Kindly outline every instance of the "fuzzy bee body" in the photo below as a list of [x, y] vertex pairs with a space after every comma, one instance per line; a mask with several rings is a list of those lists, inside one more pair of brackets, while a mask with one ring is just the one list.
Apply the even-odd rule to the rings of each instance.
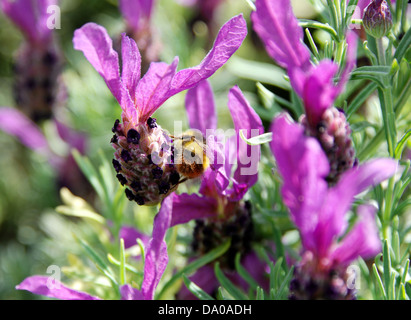
[[205, 140], [201, 135], [201, 139], [195, 130], [190, 130], [177, 137], [173, 136], [169, 136], [174, 139], [174, 163], [177, 170], [180, 174], [188, 179], [193, 179], [201, 176], [209, 166], [209, 161], [206, 152], [207, 148]]

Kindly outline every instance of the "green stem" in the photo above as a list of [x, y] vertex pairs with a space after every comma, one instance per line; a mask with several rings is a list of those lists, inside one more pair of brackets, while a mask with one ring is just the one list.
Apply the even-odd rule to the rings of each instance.
[[[388, 145], [388, 151], [390, 156], [394, 158], [394, 151], [396, 139], [396, 131], [395, 114], [393, 106], [392, 86], [390, 82], [390, 78], [385, 77], [383, 81], [384, 83], [384, 87], [378, 89], [379, 96], [380, 100], [385, 131]], [[386, 56], [382, 40], [382, 38], [376, 39], [379, 64], [384, 66], [387, 65]]]
[[[369, 155], [374, 154], [378, 148], [380, 144], [384, 141], [384, 130], [380, 129], [372, 139], [367, 145], [367, 146], [358, 153], [358, 157], [361, 162], [367, 159]], [[397, 119], [399, 115], [400, 115], [404, 106], [411, 95], [411, 78], [408, 81], [396, 102], [394, 110]]]
[[[393, 158], [395, 157], [395, 148], [397, 131], [396, 129], [395, 114], [393, 104], [392, 85], [389, 77], [384, 77], [383, 82], [384, 86], [379, 88], [378, 91], [384, 125], [384, 129], [387, 142], [389, 155]], [[383, 215], [382, 227], [383, 237], [388, 240], [391, 221], [391, 216], [392, 204], [395, 182], [393, 177], [389, 181], [385, 196], [385, 203]], [[381, 38], [376, 39], [376, 40], [379, 65], [387, 66], [386, 56], [386, 52], [383, 45], [383, 39]]]

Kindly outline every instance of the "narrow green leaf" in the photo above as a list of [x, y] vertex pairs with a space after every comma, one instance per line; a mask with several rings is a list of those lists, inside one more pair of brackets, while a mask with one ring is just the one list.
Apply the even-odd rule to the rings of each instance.
[[294, 266], [292, 266], [285, 277], [284, 278], [278, 290], [276, 298], [278, 299], [276, 300], [283, 300], [287, 298], [286, 295], [287, 291], [289, 287], [290, 282], [294, 272]]
[[351, 78], [352, 80], [363, 79], [368, 79], [376, 83], [382, 88], [386, 88], [386, 84], [384, 80], [384, 78], [388, 77], [390, 73], [391, 69], [391, 67], [387, 66], [365, 66], [355, 69], [351, 74]]
[[220, 286], [219, 288], [218, 286], [217, 293], [217, 299], [220, 300], [233, 300], [233, 298], [229, 296], [228, 295], [224, 289]]
[[396, 277], [395, 273], [392, 273], [390, 278], [389, 287], [389, 291], [388, 289], [389, 295], [389, 300], [395, 300], [395, 285]]
[[394, 258], [393, 256], [395, 262], [399, 262], [400, 258], [400, 241], [399, 234], [397, 230], [393, 231], [392, 245], [394, 254]]
[[81, 155], [77, 149], [73, 149], [72, 152], [73, 157], [83, 173], [89, 181], [98, 195], [100, 199], [104, 199], [105, 197], [105, 192], [97, 172], [87, 157]]
[[120, 285], [124, 285], [126, 283], [126, 279], [125, 260], [125, 252], [124, 239], [121, 238], [120, 241]]
[[405, 283], [409, 269], [410, 263], [410, 259], [407, 259], [405, 263], [404, 269], [401, 277], [401, 282]]
[[[136, 275], [140, 277], [143, 277], [144, 273], [143, 272], [138, 270], [134, 267], [128, 264], [125, 264], [124, 267], [127, 271], [131, 272]], [[115, 258], [109, 253], [108, 252], [107, 257], [108, 261], [115, 266], [119, 268], [120, 268], [120, 261]]]
[[405, 34], [398, 46], [394, 55], [394, 57], [397, 61], [401, 61], [407, 51], [411, 46], [411, 28], [409, 28], [407, 32]]
[[314, 56], [318, 61], [321, 60], [318, 49], [312, 37], [309, 29], [307, 28], [305, 28], [305, 33], [309, 42], [310, 46]]
[[67, 206], [57, 206], [55, 210], [59, 213], [62, 214], [69, 216], [83, 218], [92, 220], [97, 222], [101, 224], [105, 224], [105, 218], [100, 215], [92, 211], [85, 209], [76, 208], [72, 208]]
[[256, 136], [249, 139], [247, 139], [244, 135], [243, 130], [240, 130], [240, 137], [249, 145], [259, 145], [271, 142], [272, 138], [272, 132], [265, 133], [261, 135]]
[[178, 280], [181, 279], [182, 275], [185, 274], [189, 275], [198, 269], [207, 264], [215, 260], [226, 252], [230, 246], [231, 242], [230, 239], [224, 243], [201, 257], [195, 260], [174, 274], [168, 282], [164, 286], [158, 295], [156, 299], [160, 299], [163, 294]]
[[322, 23], [314, 20], [306, 19], [299, 19], [299, 25], [303, 28], [310, 28], [322, 30], [330, 34], [333, 39], [333, 40], [338, 41], [338, 37], [337, 33], [334, 28], [327, 23], [327, 24]]
[[359, 94], [357, 94], [348, 107], [346, 112], [347, 118], [348, 119], [360, 108], [367, 99], [377, 88], [377, 84], [373, 82], [369, 84], [365, 87], [365, 88], [361, 90]]
[[384, 240], [383, 253], [383, 265], [384, 269], [383, 273], [384, 281], [384, 286], [386, 290], [386, 293], [387, 297], [390, 297], [390, 288], [391, 268], [391, 260], [390, 256], [388, 240]]
[[195, 295], [199, 300], [216, 300], [212, 297], [193, 282], [184, 274], [182, 276], [185, 284], [189, 291]]
[[214, 271], [217, 278], [220, 283], [225, 290], [236, 300], [249, 300], [249, 299], [246, 294], [245, 294], [230, 281], [224, 274], [220, 268], [219, 263], [220, 262], [216, 262], [214, 266]]
[[395, 159], [399, 160], [401, 158], [402, 154], [403, 151], [406, 145], [407, 140], [408, 140], [411, 135], [411, 129], [409, 129], [403, 136], [397, 144], [396, 148], [395, 149]]
[[281, 257], [276, 261], [273, 272], [274, 274], [274, 287], [277, 291], [277, 288], [279, 288], [280, 276], [281, 276], [282, 266], [283, 258]]
[[376, 286], [379, 290], [381, 296], [385, 299], [386, 299], [386, 293], [384, 287], [384, 286], [380, 277], [377, 269], [375, 264], [373, 264], [373, 272], [376, 283]]
[[141, 251], [141, 255], [142, 263], [144, 266], [145, 260], [145, 249], [143, 241], [142, 241], [139, 237], [136, 241], [139, 246]]
[[81, 245], [85, 250], [88, 255], [91, 259], [96, 265], [96, 266], [104, 275], [110, 279], [114, 287], [118, 288], [118, 283], [115, 278], [110, 268], [109, 267], [98, 253], [93, 249], [91, 247], [87, 242], [82, 239], [79, 239]]
[[264, 291], [263, 288], [259, 287], [257, 287], [256, 301], [257, 300], [263, 300], [265, 299], [264, 295]]

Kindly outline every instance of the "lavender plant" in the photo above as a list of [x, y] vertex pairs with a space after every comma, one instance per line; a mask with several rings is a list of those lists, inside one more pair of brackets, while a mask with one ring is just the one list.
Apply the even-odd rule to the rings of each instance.
[[[64, 226], [54, 234], [64, 232], [72, 240], [60, 245], [68, 254], [63, 265], [57, 265], [54, 274], [36, 269], [13, 284], [17, 292], [29, 291], [32, 299], [42, 297], [74, 300], [214, 300], [354, 300], [409, 300], [411, 296], [411, 275], [409, 264], [411, 251], [410, 170], [411, 112], [410, 19], [405, 1], [333, 0], [309, 1], [316, 12], [314, 17], [301, 17], [289, 0], [212, 1], [212, 10], [204, 6], [202, 14], [222, 26], [210, 48], [180, 48], [187, 53], [168, 62], [175, 46], [188, 43], [177, 14], [191, 9], [169, 1], [140, 1], [120, 0], [113, 20], [126, 22], [126, 33], [121, 34], [121, 48], [115, 51], [117, 30], [106, 18], [80, 20], [70, 33], [64, 49], [70, 62], [65, 73], [69, 87], [73, 83], [66, 112], [78, 113], [73, 119], [105, 124], [84, 129], [94, 143], [88, 153], [75, 133], [70, 131], [65, 123], [56, 122], [61, 137], [69, 142], [72, 157], [92, 188], [94, 197], [80, 197], [70, 186], [60, 189], [60, 203], [52, 213]], [[39, 127], [13, 108], [1, 108], [0, 128], [43, 156], [63, 174], [66, 168]], [[105, 101], [109, 108], [88, 102], [82, 111], [73, 107], [83, 93], [76, 84], [90, 82], [86, 96]], [[156, 50], [155, 59], [150, 54], [153, 33], [160, 38], [163, 50]], [[183, 66], [192, 65], [196, 57], [200, 62], [197, 66], [178, 70], [179, 59]], [[230, 11], [216, 14], [217, 3]], [[167, 24], [158, 17], [168, 17]]]

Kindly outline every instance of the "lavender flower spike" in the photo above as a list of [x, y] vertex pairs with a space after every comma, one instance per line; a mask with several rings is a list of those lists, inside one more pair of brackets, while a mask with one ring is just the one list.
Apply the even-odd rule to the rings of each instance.
[[277, 63], [287, 69], [291, 84], [293, 88], [303, 101], [305, 112], [300, 121], [306, 129], [307, 135], [316, 137], [327, 154], [331, 167], [328, 179], [329, 183], [333, 184], [337, 182], [342, 172], [352, 167], [354, 163], [354, 152], [351, 139], [351, 130], [344, 114], [333, 106], [335, 100], [344, 89], [350, 74], [356, 63], [357, 37], [354, 32], [347, 33], [347, 51], [345, 67], [342, 71], [338, 85], [333, 82], [339, 71], [338, 64], [328, 59], [322, 60], [315, 67], [310, 60], [311, 53], [303, 43], [303, 31], [292, 11], [290, 0], [256, 0], [256, 10], [251, 16], [255, 30], [263, 41], [267, 51]]
[[[291, 217], [300, 232], [304, 252], [303, 257], [296, 270], [295, 276], [291, 286], [292, 298], [301, 299], [315, 299], [319, 298], [338, 299], [350, 299], [355, 297], [355, 293], [345, 286], [346, 269], [349, 264], [359, 257], [366, 259], [373, 257], [382, 249], [375, 220], [375, 210], [368, 206], [361, 206], [358, 210], [359, 219], [351, 230], [344, 236], [348, 227], [346, 216], [351, 207], [356, 195], [392, 176], [396, 171], [398, 163], [391, 159], [377, 159], [351, 169], [345, 172], [337, 184], [330, 189], [325, 180], [330, 170], [326, 156], [316, 139], [304, 136], [304, 129], [297, 124], [292, 123], [287, 116], [281, 115], [275, 119], [272, 126], [273, 138], [270, 146], [277, 161], [279, 171], [283, 179], [283, 185], [281, 190], [284, 202], [290, 211]], [[309, 286], [317, 288], [309, 291]]]
[[120, 76], [118, 56], [117, 52], [113, 50], [112, 42], [105, 29], [93, 23], [89, 23], [75, 31], [73, 41], [75, 49], [83, 51], [84, 55], [104, 79], [108, 87], [118, 101], [122, 109], [122, 123], [116, 121], [112, 130], [114, 134], [112, 144], [116, 151], [113, 165], [117, 173], [117, 177], [121, 183], [129, 188], [126, 192], [128, 198], [135, 201], [140, 205], [153, 205], [159, 203], [169, 194], [177, 189], [180, 177], [175, 167], [170, 161], [173, 156], [170, 138], [151, 116], [168, 98], [182, 91], [195, 87], [198, 83], [214, 74], [235, 52], [239, 48], [247, 33], [246, 23], [241, 14], [229, 20], [220, 30], [212, 49], [198, 66], [177, 71], [178, 57], [170, 64], [162, 62], [152, 62], [146, 74], [140, 80], [141, 70], [141, 56], [135, 42], [124, 34], [122, 38], [122, 72]]

